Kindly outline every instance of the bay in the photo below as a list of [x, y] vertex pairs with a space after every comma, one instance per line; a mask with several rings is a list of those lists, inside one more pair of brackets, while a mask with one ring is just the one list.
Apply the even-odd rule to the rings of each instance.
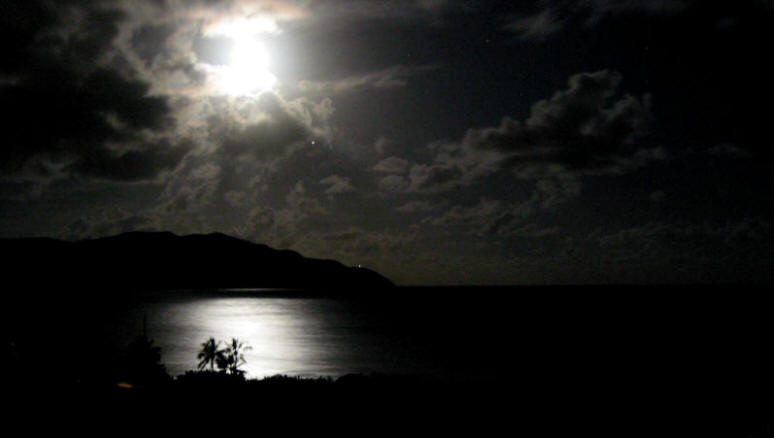
[[663, 375], [683, 381], [697, 380], [713, 373], [729, 382], [743, 368], [745, 377], [756, 378], [771, 362], [760, 347], [772, 343], [771, 331], [765, 327], [769, 319], [764, 302], [755, 295], [730, 288], [620, 287], [399, 288], [387, 295], [359, 299], [322, 297], [308, 292], [268, 290], [161, 291], [114, 295], [107, 290], [83, 296], [56, 291], [18, 293], [25, 298], [4, 307], [4, 336], [18, 348], [20, 357], [30, 358], [29, 367], [35, 374], [89, 377], [108, 375], [124, 360], [129, 342], [144, 332], [161, 348], [161, 359], [170, 375], [177, 376], [196, 368], [200, 344], [210, 337], [226, 342], [235, 337], [251, 346], [243, 368], [250, 379], [282, 374], [297, 376], [340, 376], [353, 373], [411, 374], [449, 380], [522, 380], [532, 385], [556, 381], [581, 382], [625, 380], [645, 385]]

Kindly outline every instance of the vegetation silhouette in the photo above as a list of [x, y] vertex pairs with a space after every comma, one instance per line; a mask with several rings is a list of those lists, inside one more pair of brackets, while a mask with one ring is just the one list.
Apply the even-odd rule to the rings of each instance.
[[201, 349], [196, 358], [199, 359], [198, 368], [201, 371], [209, 365], [210, 371], [214, 371], [215, 365], [220, 362], [224, 351], [219, 349], [220, 342], [211, 337], [208, 340], [201, 344]]
[[244, 371], [239, 368], [247, 363], [244, 353], [253, 348], [237, 338], [232, 338], [224, 349], [219, 348], [221, 341], [217, 341], [211, 337], [201, 344], [201, 349], [197, 355], [197, 359], [199, 359], [198, 370], [203, 371], [209, 364], [210, 372], [214, 372], [216, 365], [220, 373], [229, 374], [235, 376], [244, 376]]
[[125, 380], [130, 384], [136, 386], [153, 386], [170, 383], [172, 379], [166, 371], [166, 367], [161, 361], [161, 348], [153, 345], [154, 341], [148, 338], [144, 328], [142, 333], [129, 343], [125, 372]]
[[252, 349], [252, 347], [241, 341], [233, 337], [226, 348], [220, 362], [219, 367], [226, 370], [226, 372], [232, 375], [242, 375], [245, 373], [239, 367], [247, 363], [244, 354], [244, 352]]
[[[586, 386], [571, 386], [551, 370], [500, 378], [490, 381], [438, 380], [426, 375], [353, 374], [337, 377], [304, 377], [279, 375], [248, 380], [243, 369], [250, 346], [235, 337], [227, 343], [210, 338], [200, 344], [197, 369], [171, 379], [161, 362], [161, 350], [144, 332], [129, 344], [123, 378], [132, 385], [117, 389], [115, 384], [82, 386], [66, 391], [60, 386], [46, 388], [48, 393], [35, 393], [26, 379], [15, 386], [15, 394], [31, 395], [37, 404], [41, 394], [63, 396], [63, 406], [79, 409], [78, 416], [87, 407], [97, 413], [100, 409], [119, 416], [118, 421], [142, 422], [150, 418], [176, 422], [173, 427], [201, 427], [198, 423], [179, 424], [180, 418], [206, 418], [223, 415], [238, 418], [259, 413], [268, 419], [285, 419], [284, 426], [301, 423], [316, 427], [325, 424], [351, 427], [360, 433], [373, 430], [374, 425], [397, 426], [396, 434], [415, 424], [458, 430], [461, 418], [475, 428], [467, 432], [493, 436], [497, 430], [485, 430], [499, 421], [530, 435], [550, 427], [555, 436], [599, 432], [596, 436], [631, 436], [771, 437], [770, 387], [759, 386], [760, 395], [766, 402], [738, 396], [745, 393], [723, 393], [713, 396], [696, 387], [681, 397], [675, 397], [678, 381], [674, 378], [650, 393], [625, 380], [605, 381], [588, 372], [584, 377], [590, 379]], [[3, 343], [3, 358], [24, 368], [25, 356], [17, 354], [15, 343]], [[50, 382], [38, 376], [28, 376], [33, 381]], [[240, 427], [246, 432], [255, 424], [247, 423]], [[614, 384], [618, 387], [615, 393], [605, 389]], [[233, 434], [242, 430], [230, 429]]]

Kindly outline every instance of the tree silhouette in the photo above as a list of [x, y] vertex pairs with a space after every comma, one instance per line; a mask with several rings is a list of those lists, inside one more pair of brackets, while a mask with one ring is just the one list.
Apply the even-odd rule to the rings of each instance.
[[233, 375], [241, 375], [245, 372], [239, 369], [240, 366], [247, 363], [244, 354], [244, 352], [252, 349], [252, 347], [241, 341], [233, 337], [231, 341], [224, 350], [222, 360], [218, 365], [221, 368]]
[[220, 342], [211, 337], [208, 340], [201, 344], [202, 347], [197, 356], [200, 361], [197, 369], [202, 370], [209, 364], [211, 371], [214, 371], [215, 365], [218, 365], [218, 368], [222, 368], [221, 363], [224, 358], [224, 350], [220, 350], [219, 347]]
[[161, 362], [161, 348], [153, 345], [153, 340], [149, 339], [144, 334], [135, 338], [128, 346], [127, 365], [127, 379], [134, 384], [154, 384], [163, 382], [169, 380], [165, 367]]

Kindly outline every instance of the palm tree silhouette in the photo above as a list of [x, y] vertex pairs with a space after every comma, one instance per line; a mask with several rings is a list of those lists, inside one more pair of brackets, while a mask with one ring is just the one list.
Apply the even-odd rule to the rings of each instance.
[[220, 350], [219, 347], [220, 342], [211, 337], [208, 340], [201, 344], [202, 347], [197, 356], [200, 361], [197, 369], [202, 370], [209, 364], [211, 371], [213, 371], [216, 364], [220, 367], [220, 364], [223, 358], [224, 350]]
[[244, 352], [252, 349], [252, 347], [241, 341], [233, 337], [231, 341], [224, 350], [223, 362], [218, 366], [227, 370], [231, 375], [240, 375], [244, 373], [244, 371], [239, 369], [240, 366], [246, 364], [247, 362], [244, 355]]

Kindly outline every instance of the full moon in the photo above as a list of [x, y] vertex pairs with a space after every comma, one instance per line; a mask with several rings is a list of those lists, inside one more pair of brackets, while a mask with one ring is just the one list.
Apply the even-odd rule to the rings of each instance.
[[217, 72], [216, 87], [222, 93], [234, 96], [238, 96], [254, 94], [269, 90], [276, 84], [277, 78], [269, 70], [270, 60], [266, 49], [259, 39], [260, 34], [266, 31], [265, 26], [260, 23], [248, 22], [235, 22], [218, 26], [213, 32], [225, 36], [231, 40], [232, 44], [228, 64], [220, 67]]

